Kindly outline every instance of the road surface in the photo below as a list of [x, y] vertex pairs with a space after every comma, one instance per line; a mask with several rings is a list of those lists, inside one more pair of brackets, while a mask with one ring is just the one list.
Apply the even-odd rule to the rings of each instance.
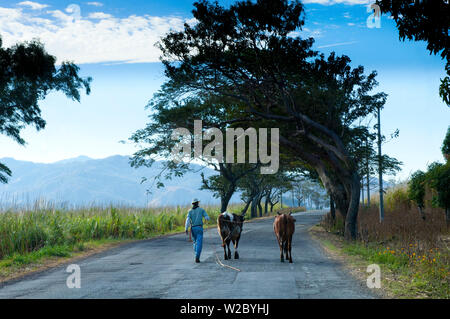
[[[200, 264], [195, 264], [192, 247], [183, 233], [162, 238], [131, 243], [78, 261], [80, 268], [81, 288], [67, 288], [66, 281], [69, 275], [66, 271], [67, 265], [27, 277], [20, 281], [0, 285], [0, 298], [240, 298], [376, 298], [369, 289], [346, 273], [339, 263], [327, 257], [322, 249], [308, 234], [307, 229], [319, 221], [324, 212], [314, 211], [295, 214], [297, 222], [292, 246], [293, 264], [279, 261], [279, 250], [272, 228], [273, 218], [244, 223], [239, 250], [240, 260], [223, 260], [223, 253], [216, 227], [205, 231], [203, 251]], [[240, 270], [236, 270], [222, 265], [227, 265]]]

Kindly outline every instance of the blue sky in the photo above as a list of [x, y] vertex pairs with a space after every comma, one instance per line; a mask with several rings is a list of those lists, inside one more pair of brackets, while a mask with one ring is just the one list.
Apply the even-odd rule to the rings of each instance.
[[[5, 137], [0, 135], [0, 158], [7, 157], [38, 162], [52, 162], [81, 155], [97, 158], [101, 158], [116, 154], [128, 155], [136, 151], [133, 144], [120, 144], [120, 140], [127, 140], [133, 132], [145, 125], [149, 111], [144, 109], [145, 105], [164, 80], [162, 67], [158, 61], [159, 53], [154, 44], [158, 38], [171, 29], [180, 29], [184, 22], [193, 23], [191, 12], [193, 1], [126, 1], [122, 0], [90, 2], [58, 1], [44, 0], [37, 2], [0, 0], [0, 32], [5, 47], [16, 42], [38, 38], [44, 43], [48, 51], [60, 60], [73, 60], [81, 66], [81, 74], [93, 77], [91, 96], [82, 96], [81, 103], [72, 102], [60, 94], [51, 94], [40, 103], [47, 126], [44, 131], [36, 132], [31, 126], [22, 132], [28, 144], [24, 147]], [[424, 42], [400, 42], [394, 21], [385, 15], [381, 15], [381, 28], [368, 28], [366, 21], [370, 14], [367, 10], [368, 0], [305, 0], [306, 14], [306, 23], [301, 35], [315, 37], [315, 49], [327, 54], [332, 51], [350, 56], [353, 66], [363, 65], [367, 72], [377, 70], [380, 85], [378, 89], [388, 94], [388, 101], [382, 113], [382, 132], [388, 135], [398, 128], [400, 132], [400, 137], [382, 146], [384, 151], [404, 162], [403, 170], [398, 177], [405, 178], [415, 169], [425, 169], [427, 164], [437, 160], [442, 161], [440, 147], [450, 121], [450, 110], [438, 97], [439, 78], [444, 77], [444, 63], [439, 56], [429, 55]], [[219, 1], [227, 6], [231, 0]]]

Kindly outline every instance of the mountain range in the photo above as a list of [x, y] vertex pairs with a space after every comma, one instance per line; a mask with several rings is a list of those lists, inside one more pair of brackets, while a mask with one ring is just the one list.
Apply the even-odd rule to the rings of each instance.
[[[160, 189], [151, 186], [151, 179], [161, 171], [162, 162], [155, 162], [151, 168], [141, 167], [136, 169], [131, 167], [127, 156], [116, 155], [102, 159], [94, 159], [84, 156], [60, 161], [48, 164], [16, 160], [12, 158], [1, 158], [0, 163], [7, 165], [14, 173], [7, 184], [0, 184], [0, 202], [3, 206], [11, 204], [32, 204], [39, 199], [56, 203], [64, 203], [77, 206], [117, 204], [142, 207], [151, 206], [188, 205], [195, 196], [204, 204], [219, 204], [219, 199], [213, 198], [211, 191], [199, 190], [201, 183], [200, 171], [207, 177], [217, 173], [208, 168], [192, 164], [193, 172], [188, 172], [184, 176], [165, 181], [165, 187]], [[239, 195], [237, 194], [233, 197], [233, 201], [239, 201]], [[148, 178], [147, 182], [141, 183], [143, 177]], [[146, 192], [151, 187], [151, 193]]]

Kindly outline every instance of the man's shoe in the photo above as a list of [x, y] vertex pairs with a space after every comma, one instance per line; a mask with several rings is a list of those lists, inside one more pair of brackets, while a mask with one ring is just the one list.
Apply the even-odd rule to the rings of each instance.
[[200, 263], [200, 262], [199, 258], [196, 258], [195, 261], [196, 263]]

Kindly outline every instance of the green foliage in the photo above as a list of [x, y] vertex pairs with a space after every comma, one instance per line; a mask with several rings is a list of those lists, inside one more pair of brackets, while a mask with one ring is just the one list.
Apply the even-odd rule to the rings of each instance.
[[377, 0], [376, 2], [383, 13], [390, 13], [397, 25], [399, 32], [399, 36], [401, 40], [425, 41], [427, 44], [427, 49], [433, 54], [440, 54], [442, 58], [447, 60], [446, 68], [447, 76], [441, 82], [439, 93], [445, 103], [450, 107], [450, 78], [450, 65], [449, 61], [450, 57], [450, 52], [449, 47], [450, 37], [448, 32], [450, 23], [449, 20], [450, 2], [446, 0], [419, 1], [403, 0]]
[[443, 164], [435, 162], [430, 164], [426, 173], [418, 171], [413, 174], [409, 183], [408, 192], [408, 197], [415, 202], [420, 207], [424, 207], [424, 198], [427, 187], [430, 188], [433, 194], [432, 201], [433, 206], [446, 209], [450, 208], [450, 163]]
[[450, 126], [449, 126], [441, 148], [442, 153], [448, 162], [450, 159]]
[[[450, 76], [447, 76], [442, 79], [441, 78], [441, 82], [439, 90], [439, 94], [442, 99], [446, 104], [450, 106]], [[450, 74], [450, 62], [447, 62], [446, 67], [447, 74]]]
[[446, 209], [450, 209], [450, 162], [443, 164], [435, 162], [429, 165], [427, 174], [428, 182], [430, 187], [434, 192], [432, 202], [434, 206]]
[[[89, 95], [91, 78], [80, 78], [78, 74], [80, 68], [71, 62], [63, 62], [59, 68], [55, 66], [56, 58], [46, 52], [42, 44], [35, 40], [28, 42], [17, 44], [10, 48], [2, 48], [2, 42], [0, 36], [0, 133], [10, 137], [20, 144], [25, 144], [24, 140], [20, 135], [21, 130], [28, 125], [34, 125], [37, 130], [44, 129], [46, 122], [42, 117], [39, 102], [51, 91], [62, 91], [67, 97], [77, 101], [80, 101], [80, 90], [85, 89]], [[7, 183], [7, 176], [11, 176], [11, 171], [4, 165], [0, 163], [0, 183]]]
[[426, 174], [419, 170], [412, 174], [412, 175], [410, 180], [408, 184], [408, 198], [413, 201], [420, 207], [424, 207], [425, 186], [426, 180]]
[[391, 191], [387, 192], [384, 198], [386, 205], [387, 209], [392, 211], [393, 210], [398, 206], [408, 208], [410, 207], [411, 199], [407, 191], [408, 190], [403, 187], [397, 187]]
[[[415, 202], [420, 208], [424, 208], [424, 198], [427, 187], [433, 192], [432, 202], [433, 206], [442, 208], [448, 211], [450, 208], [450, 161], [448, 161], [444, 164], [436, 162], [429, 165], [426, 173], [418, 171], [413, 174], [408, 185], [408, 197]], [[445, 138], [443, 142], [442, 149], [444, 156], [448, 155], [450, 147], [450, 127], [449, 127]]]
[[394, 253], [388, 249], [379, 248], [381, 247], [376, 244], [367, 245], [363, 245], [359, 242], [346, 245], [344, 251], [351, 255], [359, 255], [369, 261], [373, 263], [384, 265], [388, 265], [390, 269], [400, 269], [406, 267], [409, 263], [409, 257], [405, 254], [399, 254], [394, 251]]

